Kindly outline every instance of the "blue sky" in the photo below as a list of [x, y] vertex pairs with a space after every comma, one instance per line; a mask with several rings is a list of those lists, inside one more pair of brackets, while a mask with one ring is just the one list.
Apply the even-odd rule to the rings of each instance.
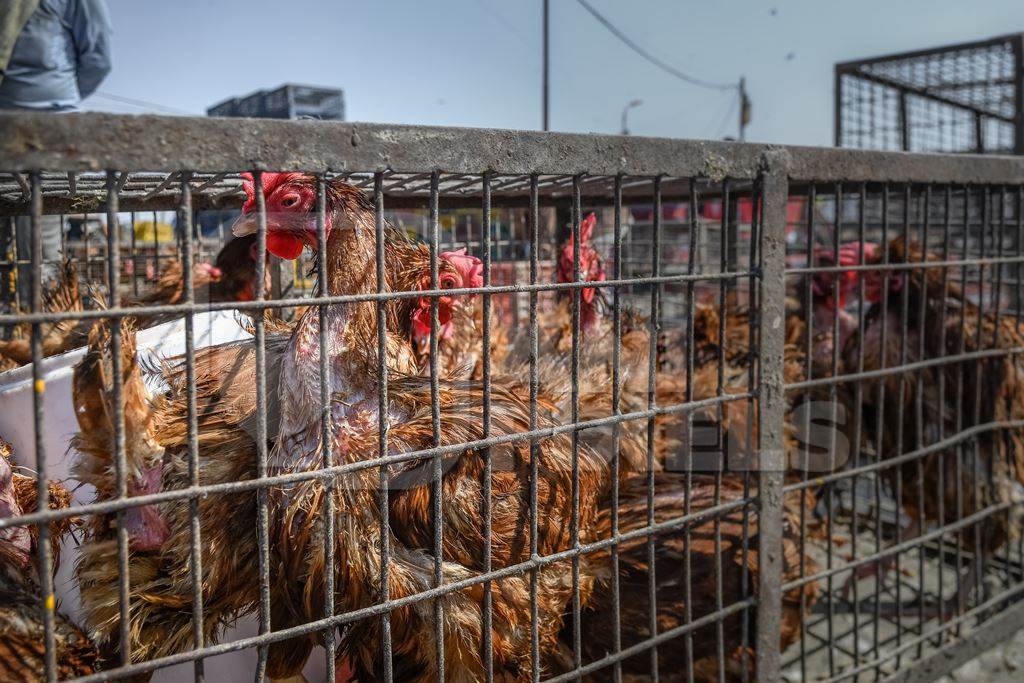
[[[115, 29], [115, 67], [99, 92], [156, 103], [178, 112], [202, 113], [206, 107], [227, 97], [291, 82], [344, 87], [349, 120], [440, 125], [538, 129], [541, 124], [541, 0], [395, 0], [370, 2], [298, 0], [178, 0], [171, 2], [108, 0]], [[660, 59], [704, 80], [734, 82], [744, 74], [754, 109], [748, 140], [824, 146], [832, 142], [832, 78], [834, 62], [1024, 31], [1024, 3], [1020, 0], [725, 0], [698, 2], [687, 0], [589, 0], [595, 8]], [[630, 127], [635, 134], [695, 138], [735, 135], [737, 115], [734, 93], [701, 89], [675, 79], [640, 58], [605, 29], [574, 0], [551, 0], [552, 82], [552, 130], [582, 132], [618, 132], [623, 104], [637, 98], [645, 103], [630, 113]], [[141, 113], [148, 110], [96, 95], [84, 104], [89, 109]]]

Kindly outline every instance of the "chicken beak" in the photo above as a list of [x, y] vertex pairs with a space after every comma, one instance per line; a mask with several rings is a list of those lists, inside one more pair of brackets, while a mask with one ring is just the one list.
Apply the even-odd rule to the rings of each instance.
[[242, 237], [248, 235], [254, 234], [258, 232], [258, 222], [253, 214], [243, 213], [235, 220], [232, 226], [232, 234], [236, 237]]

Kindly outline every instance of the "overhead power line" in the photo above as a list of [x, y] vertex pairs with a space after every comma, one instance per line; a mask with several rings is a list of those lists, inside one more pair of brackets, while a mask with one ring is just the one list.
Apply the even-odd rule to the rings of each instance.
[[195, 112], [185, 110], [149, 101], [126, 97], [102, 91], [97, 91], [93, 95], [101, 98], [121, 103], [146, 109], [157, 110], [180, 115], [195, 116]]
[[643, 58], [673, 76], [692, 85], [721, 91], [737, 89], [737, 85], [733, 83], [721, 83], [703, 80], [689, 75], [664, 62], [653, 55], [627, 36], [585, 0], [577, 0], [577, 2], [614, 35]]

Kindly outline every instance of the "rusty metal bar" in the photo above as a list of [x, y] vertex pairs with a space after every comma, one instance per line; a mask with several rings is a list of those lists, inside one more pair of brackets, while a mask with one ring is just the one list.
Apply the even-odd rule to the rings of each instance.
[[780, 679], [781, 580], [783, 569], [782, 545], [783, 521], [783, 479], [786, 456], [783, 443], [785, 396], [782, 370], [785, 340], [785, 299], [779, 294], [785, 291], [785, 237], [788, 196], [788, 158], [781, 152], [765, 153], [763, 164], [763, 219], [760, 250], [762, 256], [760, 330], [760, 360], [758, 388], [759, 406], [759, 556], [758, 567], [756, 661], [757, 680], [766, 683]]
[[[268, 402], [266, 375], [266, 354], [264, 317], [261, 312], [254, 316], [254, 333], [256, 369], [256, 412], [257, 482], [266, 478], [268, 474], [267, 420]], [[264, 481], [257, 489], [257, 534], [259, 574], [259, 635], [268, 635], [271, 630], [271, 600], [269, 592], [270, 552], [269, 545], [269, 491]], [[263, 285], [266, 260], [267, 213], [261, 171], [254, 171], [253, 177], [258, 222], [255, 279], [256, 302], [260, 302], [266, 297]], [[258, 649], [258, 660], [255, 679], [261, 680], [265, 674], [268, 655], [268, 645], [261, 645]]]

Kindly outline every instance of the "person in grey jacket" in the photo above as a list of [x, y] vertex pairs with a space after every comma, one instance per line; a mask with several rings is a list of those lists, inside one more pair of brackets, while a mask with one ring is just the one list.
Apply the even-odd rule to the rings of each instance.
[[38, 5], [18, 35], [0, 85], [0, 108], [9, 108], [54, 111], [67, 111], [76, 109], [82, 100], [93, 94], [111, 70], [111, 27], [109, 14], [104, 0], [38, 0]]
[[[83, 99], [93, 94], [111, 70], [111, 24], [105, 0], [4, 0], [5, 8], [14, 16], [19, 9], [28, 17], [15, 40], [0, 81], [0, 108], [56, 112], [75, 111]], [[41, 223], [43, 250], [42, 278], [45, 283], [56, 275], [61, 257], [62, 228], [60, 216], [43, 216]], [[18, 266], [18, 288], [22, 305], [27, 304], [30, 290], [31, 221], [26, 215], [15, 219]]]

